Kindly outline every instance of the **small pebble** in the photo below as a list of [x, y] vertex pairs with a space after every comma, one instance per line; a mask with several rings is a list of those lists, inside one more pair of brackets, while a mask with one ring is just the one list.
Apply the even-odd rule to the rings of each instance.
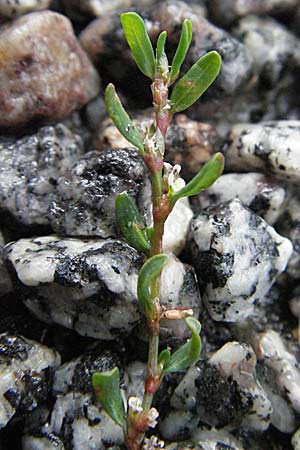
[[239, 322], [254, 313], [255, 304], [262, 300], [277, 278], [285, 269], [292, 252], [292, 245], [289, 240], [281, 236], [261, 218], [242, 205], [238, 198], [229, 202], [204, 210], [192, 220], [188, 239], [187, 250], [190, 254], [189, 262], [194, 265], [203, 293], [203, 300], [212, 318], [217, 321]]
[[270, 122], [263, 122], [256, 124], [237, 124], [233, 126], [229, 135], [225, 153], [226, 166], [228, 170], [245, 172], [250, 170], [262, 172], [268, 175], [272, 175], [276, 178], [289, 182], [298, 183], [300, 179], [299, 144], [300, 134], [300, 121], [272, 121]]
[[138, 308], [136, 294], [138, 271], [141, 265], [141, 257], [133, 248], [123, 242], [111, 239], [107, 240], [100, 239], [96, 240], [62, 239], [55, 236], [47, 236], [42, 238], [22, 239], [9, 245], [5, 249], [8, 263], [12, 266], [19, 280], [15, 288], [22, 288], [22, 297], [27, 308], [39, 319], [47, 323], [54, 323], [73, 330], [82, 335], [107, 340], [112, 340], [121, 335], [128, 335], [141, 318]]
[[65, 16], [49, 11], [28, 14], [8, 24], [3, 25], [0, 31], [0, 70], [1, 74], [0, 83], [1, 96], [0, 105], [0, 128], [16, 130], [38, 121], [58, 121], [66, 117], [74, 110], [82, 106], [97, 95], [100, 86], [98, 75], [76, 38], [70, 22]]
[[209, 12], [214, 21], [223, 26], [228, 26], [240, 19], [251, 14], [260, 15], [284, 15], [293, 14], [295, 9], [298, 4], [298, 0], [265, 0], [261, 1], [253, 0], [239, 1], [241, 0], [211, 0], [209, 3]]
[[8, 18], [14, 18], [25, 14], [30, 12], [43, 10], [48, 8], [52, 0], [0, 0], [0, 14]]
[[240, 21], [236, 33], [240, 37], [253, 58], [255, 71], [259, 76], [265, 88], [269, 89], [275, 87], [282, 78], [290, 71], [295, 71], [300, 64], [300, 40], [298, 39], [282, 25], [275, 20], [270, 18], [259, 18], [252, 15]]
[[121, 428], [113, 422], [100, 405], [95, 396], [92, 385], [92, 374], [96, 372], [104, 372], [120, 364], [115, 355], [108, 351], [101, 351], [97, 349], [92, 352], [84, 355], [61, 366], [55, 373], [53, 389], [54, 402], [53, 407], [44, 414], [40, 412], [40, 421], [34, 416], [28, 418], [26, 426], [28, 431], [23, 438], [23, 450], [54, 450], [58, 449], [64, 450], [69, 448], [73, 450], [107, 450], [106, 442], [112, 444], [123, 444], [123, 433]]
[[151, 194], [150, 181], [147, 169], [139, 153], [133, 148], [120, 149], [107, 149], [102, 152], [91, 151], [82, 156], [73, 167], [71, 172], [57, 179], [56, 193], [49, 209], [49, 218], [52, 228], [62, 236], [96, 236], [105, 238], [111, 236], [116, 236], [119, 232], [117, 228], [115, 210], [115, 201], [116, 195], [126, 192], [135, 202], [142, 216], [147, 220], [149, 215]]
[[255, 213], [265, 219], [269, 225], [273, 225], [278, 219], [284, 208], [284, 203], [287, 196], [285, 189], [260, 173], [249, 172], [244, 174], [232, 173], [222, 175], [209, 189], [204, 191], [197, 196], [191, 198], [194, 211], [198, 213], [203, 209], [208, 207], [212, 207], [231, 200], [238, 197], [242, 204], [249, 207]]
[[21, 336], [15, 336], [4, 333], [0, 335], [0, 375], [1, 379], [0, 388], [1, 401], [0, 406], [0, 428], [3, 428], [15, 414], [27, 414], [33, 410], [47, 399], [48, 392], [51, 387], [51, 376], [53, 372], [60, 364], [60, 357], [57, 352], [46, 347], [37, 342], [29, 340]]
[[83, 153], [83, 143], [80, 136], [73, 133], [61, 123], [54, 126], [41, 127], [36, 133], [27, 135], [20, 138], [8, 137], [0, 137], [0, 206], [3, 211], [18, 222], [27, 226], [48, 225], [47, 213], [55, 192], [58, 177], [68, 172], [72, 166]]

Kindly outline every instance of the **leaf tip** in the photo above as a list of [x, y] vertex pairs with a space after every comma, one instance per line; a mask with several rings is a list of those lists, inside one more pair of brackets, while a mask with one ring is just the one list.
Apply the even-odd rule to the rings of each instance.
[[219, 164], [219, 169], [220, 175], [223, 172], [225, 164], [225, 159], [224, 155], [220, 152], [219, 152], [214, 155], [214, 161]]
[[219, 67], [219, 71], [220, 70], [222, 62], [222, 59], [220, 54], [215, 50], [212, 51], [207, 54], [210, 55], [210, 58], [213, 58], [215, 62]]

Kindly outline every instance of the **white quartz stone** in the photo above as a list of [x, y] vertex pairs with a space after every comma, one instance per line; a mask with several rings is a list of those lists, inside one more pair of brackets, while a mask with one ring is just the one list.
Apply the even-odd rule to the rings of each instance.
[[261, 171], [276, 176], [277, 178], [297, 183], [300, 179], [299, 143], [300, 135], [300, 121], [271, 121], [254, 124], [237, 124], [232, 127], [229, 137], [229, 144], [225, 154], [227, 168], [231, 170], [244, 171]]
[[163, 251], [166, 253], [172, 253], [178, 255], [181, 251], [185, 245], [189, 225], [191, 220], [193, 216], [193, 213], [187, 198], [182, 198], [177, 201], [174, 208], [169, 216], [166, 221], [165, 226], [165, 230], [163, 238]]

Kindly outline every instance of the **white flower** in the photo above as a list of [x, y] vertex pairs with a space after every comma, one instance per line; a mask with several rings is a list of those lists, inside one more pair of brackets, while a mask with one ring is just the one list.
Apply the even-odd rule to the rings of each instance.
[[176, 192], [182, 189], [185, 185], [185, 181], [181, 178], [180, 179], [179, 174], [181, 170], [181, 166], [178, 164], [176, 164], [172, 169], [171, 171], [168, 171], [169, 175], [168, 176], [168, 182], [169, 186], [172, 190]]
[[163, 107], [162, 110], [167, 111], [171, 109], [171, 105], [168, 101]]
[[164, 441], [159, 440], [156, 436], [152, 436], [150, 439], [146, 438], [145, 437], [143, 448], [141, 449], [145, 450], [162, 449], [164, 448]]
[[173, 167], [170, 163], [166, 162], [162, 163], [164, 164], [165, 172], [168, 174], [172, 171]]
[[135, 397], [130, 397], [128, 400], [128, 406], [130, 410], [134, 413], [139, 413], [143, 412], [142, 403], [142, 402], [139, 398]]
[[158, 411], [154, 408], [151, 408], [147, 414], [149, 421], [149, 427], [150, 427], [154, 428], [157, 424], [157, 419], [159, 415]]

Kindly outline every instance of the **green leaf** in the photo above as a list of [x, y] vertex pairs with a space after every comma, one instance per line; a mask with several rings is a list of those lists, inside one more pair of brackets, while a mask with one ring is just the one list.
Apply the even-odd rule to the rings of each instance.
[[154, 307], [153, 302], [151, 298], [150, 291], [150, 285], [153, 280], [159, 275], [165, 265], [167, 264], [168, 258], [165, 254], [161, 254], [150, 257], [142, 267], [139, 273], [137, 289], [138, 300], [141, 309], [147, 318], [152, 319], [154, 312]]
[[157, 41], [156, 56], [157, 61], [164, 55], [165, 51], [165, 45], [167, 34], [166, 30], [160, 33], [160, 34]]
[[165, 364], [163, 370], [165, 373], [169, 373], [174, 372], [185, 369], [189, 367], [198, 360], [202, 347], [201, 343], [201, 339], [199, 335], [201, 330], [201, 326], [199, 322], [194, 318], [191, 317], [186, 319], [186, 323], [192, 332], [192, 336], [187, 342], [171, 355], [171, 358]]
[[171, 353], [170, 350], [166, 349], [165, 349], [159, 354], [158, 359], [158, 363], [162, 368], [163, 371], [165, 365], [169, 362], [171, 357]]
[[163, 31], [159, 36], [157, 43], [156, 54], [156, 66], [155, 70], [158, 75], [164, 80], [168, 80], [169, 74], [169, 65], [167, 57], [164, 50], [167, 33], [166, 31]]
[[179, 43], [175, 54], [172, 63], [170, 78], [171, 85], [179, 75], [181, 66], [185, 59], [186, 54], [189, 48], [192, 38], [192, 24], [190, 20], [186, 19], [183, 23], [181, 35]]
[[138, 250], [147, 254], [150, 248], [150, 243], [148, 240], [146, 232], [144, 234], [143, 227], [143, 220], [133, 200], [125, 193], [116, 196], [115, 203], [116, 218], [119, 226], [124, 236], [128, 243]]
[[116, 367], [109, 371], [98, 373], [94, 373], [92, 376], [92, 382], [97, 398], [104, 409], [109, 416], [119, 425], [124, 429], [126, 428], [125, 410], [120, 388], [119, 371], [117, 367]]
[[146, 227], [145, 230], [144, 230], [148, 240], [150, 243], [152, 240], [154, 230], [153, 227]]
[[199, 59], [177, 83], [174, 87], [171, 96], [172, 107], [170, 112], [174, 113], [182, 111], [186, 109], [198, 100], [198, 99], [207, 89], [213, 82], [219, 73], [221, 65], [221, 57], [216, 51], [212, 51]]
[[121, 21], [124, 31], [126, 39], [131, 49], [133, 57], [137, 65], [142, 72], [152, 80], [154, 76], [155, 65], [155, 61], [153, 48], [143, 20], [139, 15], [133, 12], [129, 12], [127, 13], [121, 14]]
[[218, 152], [210, 159], [188, 184], [178, 191], [174, 192], [170, 198], [171, 205], [174, 205], [177, 200], [182, 197], [186, 197], [195, 195], [199, 194], [203, 190], [209, 188], [219, 177], [222, 173], [224, 168], [224, 157], [222, 153]]
[[115, 125], [123, 136], [131, 143], [139, 149], [142, 155], [144, 155], [144, 148], [143, 141], [142, 137], [123, 107], [119, 98], [115, 90], [114, 85], [110, 83], [107, 87], [105, 91], [105, 102], [108, 113]]

